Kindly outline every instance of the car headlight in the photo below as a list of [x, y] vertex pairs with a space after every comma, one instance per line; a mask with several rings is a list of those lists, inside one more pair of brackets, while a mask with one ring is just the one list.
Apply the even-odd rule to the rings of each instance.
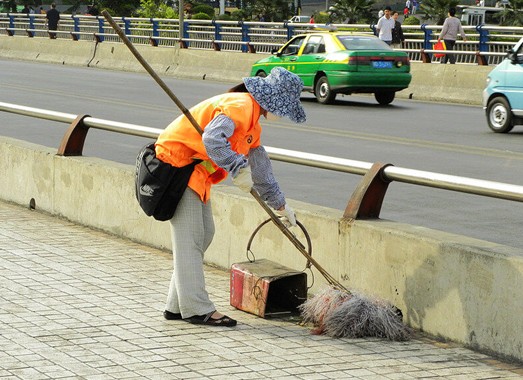
[[486, 78], [486, 84], [488, 85], [490, 83], [491, 79], [489, 76]]

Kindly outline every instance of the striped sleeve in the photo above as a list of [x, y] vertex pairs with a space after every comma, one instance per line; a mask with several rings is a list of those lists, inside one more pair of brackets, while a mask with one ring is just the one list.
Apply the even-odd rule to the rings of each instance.
[[267, 202], [273, 209], [279, 209], [286, 204], [284, 193], [280, 189], [279, 185], [274, 176], [270, 159], [263, 146], [258, 146], [258, 147], [251, 149], [249, 153], [249, 163], [251, 167], [252, 178], [254, 185], [254, 189], [259, 193], [263, 200]]
[[202, 138], [207, 154], [212, 161], [235, 177], [240, 169], [248, 165], [247, 159], [244, 155], [236, 153], [231, 149], [231, 145], [228, 140], [233, 134], [235, 129], [235, 125], [233, 120], [224, 114], [220, 114], [213, 119], [205, 128]]

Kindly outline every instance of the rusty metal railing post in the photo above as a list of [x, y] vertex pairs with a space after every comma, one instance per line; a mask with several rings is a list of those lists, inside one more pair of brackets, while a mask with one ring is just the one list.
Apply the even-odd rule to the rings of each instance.
[[476, 58], [478, 65], [482, 65], [483, 66], [488, 65], [488, 58], [482, 55], [480, 51], [477, 51], [476, 54]]
[[430, 54], [425, 52], [425, 49], [421, 49], [420, 51], [420, 55], [422, 60], [422, 63], [431, 63], [432, 59], [432, 58]]
[[353, 193], [348, 203], [343, 216], [344, 219], [366, 219], [379, 218], [381, 208], [388, 186], [391, 181], [386, 178], [383, 174], [384, 169], [393, 164], [385, 164], [377, 162], [373, 164], [369, 171], [365, 174], [357, 187]]
[[80, 156], [82, 155], [84, 143], [89, 129], [90, 128], [83, 123], [84, 119], [90, 115], [78, 115], [76, 119], [72, 122], [64, 135], [57, 153], [57, 155], [64, 156]]

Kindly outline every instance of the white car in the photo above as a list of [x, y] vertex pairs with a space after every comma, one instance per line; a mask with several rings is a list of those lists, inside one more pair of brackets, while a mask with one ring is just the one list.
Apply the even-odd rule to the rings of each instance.
[[294, 16], [290, 19], [287, 21], [290, 23], [309, 23], [311, 16], [305, 16], [302, 15], [298, 16]]

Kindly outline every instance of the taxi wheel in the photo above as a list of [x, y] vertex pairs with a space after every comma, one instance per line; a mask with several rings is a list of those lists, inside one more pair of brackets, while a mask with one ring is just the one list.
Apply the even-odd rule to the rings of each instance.
[[333, 102], [337, 94], [332, 91], [326, 76], [321, 76], [317, 81], [315, 87], [315, 92], [314, 92], [318, 102], [324, 104], [329, 104]]
[[256, 76], [264, 78], [268, 76], [267, 75], [265, 71], [261, 70], [262, 71], [258, 71], [256, 74]]
[[507, 133], [513, 129], [512, 115], [510, 106], [507, 100], [503, 97], [498, 96], [490, 100], [487, 106], [487, 120], [489, 128], [493, 131], [499, 133]]
[[381, 105], [387, 105], [391, 103], [394, 99], [395, 97], [395, 92], [393, 91], [386, 91], [382, 92], [378, 92], [374, 93], [376, 101]]

